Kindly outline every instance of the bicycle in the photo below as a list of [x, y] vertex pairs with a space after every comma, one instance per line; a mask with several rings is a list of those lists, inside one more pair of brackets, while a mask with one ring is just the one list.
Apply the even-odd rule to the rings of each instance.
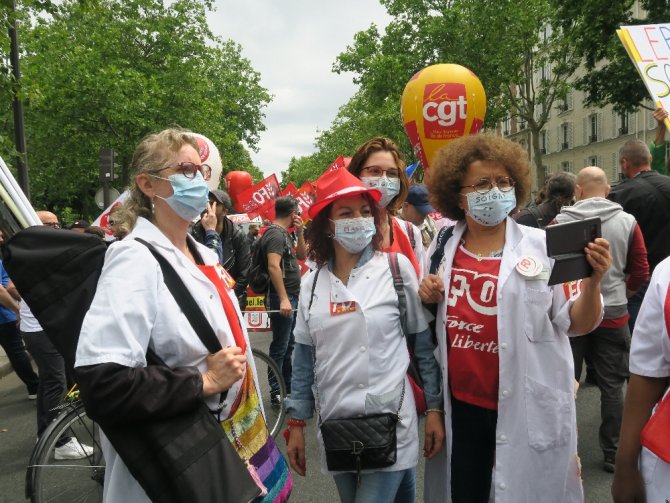
[[[33, 451], [26, 471], [25, 496], [33, 503], [42, 503], [61, 502], [65, 503], [86, 502], [97, 503], [102, 500], [105, 464], [100, 443], [100, 430], [98, 425], [88, 417], [75, 386], [68, 393], [60, 406], [61, 412], [42, 434]], [[286, 386], [275, 362], [263, 351], [252, 348], [258, 379], [262, 401], [270, 434], [274, 437], [279, 433], [286, 414], [283, 404], [286, 397]], [[55, 451], [60, 439], [69, 437], [80, 446], [89, 446], [93, 448], [93, 455], [77, 460], [56, 460]], [[272, 404], [267, 375], [274, 375], [279, 385], [280, 397], [279, 404]]]

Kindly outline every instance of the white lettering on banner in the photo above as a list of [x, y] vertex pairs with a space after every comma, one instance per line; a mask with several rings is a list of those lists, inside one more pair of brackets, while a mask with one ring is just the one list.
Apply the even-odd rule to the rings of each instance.
[[495, 341], [481, 342], [473, 340], [469, 334], [464, 335], [462, 334], [456, 334], [451, 345], [452, 348], [470, 349], [483, 352], [498, 354], [498, 345]]
[[455, 316], [449, 315], [447, 317], [447, 328], [455, 328], [459, 330], [463, 330], [475, 333], [480, 335], [482, 328], [485, 326], [481, 324], [470, 323], [464, 322], [466, 321], [458, 320]]
[[464, 96], [459, 96], [457, 100], [446, 100], [439, 103], [432, 101], [425, 103], [423, 107], [423, 117], [425, 121], [432, 122], [437, 121], [440, 126], [452, 126], [456, 123], [457, 119], [464, 120], [467, 118], [467, 101]]

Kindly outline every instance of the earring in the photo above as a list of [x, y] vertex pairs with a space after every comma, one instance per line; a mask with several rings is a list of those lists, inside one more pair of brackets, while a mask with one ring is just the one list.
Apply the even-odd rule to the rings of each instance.
[[151, 213], [154, 213], [155, 212], [155, 208], [154, 199], [152, 198], [150, 202], [151, 202]]

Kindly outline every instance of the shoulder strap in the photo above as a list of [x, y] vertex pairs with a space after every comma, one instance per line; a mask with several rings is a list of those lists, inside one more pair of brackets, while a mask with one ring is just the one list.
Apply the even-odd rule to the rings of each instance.
[[313, 284], [311, 290], [310, 298], [308, 308], [308, 313], [310, 309], [311, 309], [313, 301], [314, 295], [315, 290], [321, 268], [322, 267], [318, 267], [315, 273]]
[[453, 234], [454, 226], [447, 226], [449, 227], [444, 227], [439, 231], [438, 235], [435, 249], [430, 259], [430, 263], [429, 274], [435, 274], [444, 255], [444, 248], [447, 242]]
[[412, 248], [414, 249], [416, 244], [415, 237], [413, 230], [413, 227], [411, 222], [407, 221], [405, 221], [408, 237]]
[[659, 201], [665, 200], [667, 204], [666, 208], [670, 208], [670, 196], [659, 191], [657, 187], [652, 183], [644, 177], [640, 177], [641, 174], [634, 178], [639, 178], [645, 184], [649, 187]]
[[146, 246], [160, 265], [166, 285], [196, 333], [210, 353], [215, 353], [221, 350], [222, 347], [211, 326], [193, 297], [175, 270], [164, 256], [159, 253], [151, 244], [140, 238], [134, 238], [139, 242]]
[[392, 275], [394, 288], [398, 297], [400, 318], [403, 335], [407, 335], [407, 301], [404, 289], [404, 285], [401, 273], [399, 267], [397, 252], [388, 252], [387, 257]]
[[546, 227], [543, 216], [538, 207], [532, 206], [530, 206], [526, 208], [529, 212], [535, 219], [537, 223], [538, 228], [543, 229]]

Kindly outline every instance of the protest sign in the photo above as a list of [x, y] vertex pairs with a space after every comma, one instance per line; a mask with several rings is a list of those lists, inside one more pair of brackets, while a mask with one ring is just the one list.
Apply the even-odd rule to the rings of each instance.
[[[651, 25], [623, 26], [616, 32], [627, 51], [657, 107], [663, 107], [666, 111], [670, 111], [670, 24], [657, 24]], [[666, 127], [670, 128], [670, 119], [665, 118]]]
[[246, 213], [252, 218], [260, 214], [260, 209], [264, 209], [268, 204], [278, 197], [281, 191], [276, 175], [274, 173], [262, 181], [238, 194], [235, 209], [242, 213]]

